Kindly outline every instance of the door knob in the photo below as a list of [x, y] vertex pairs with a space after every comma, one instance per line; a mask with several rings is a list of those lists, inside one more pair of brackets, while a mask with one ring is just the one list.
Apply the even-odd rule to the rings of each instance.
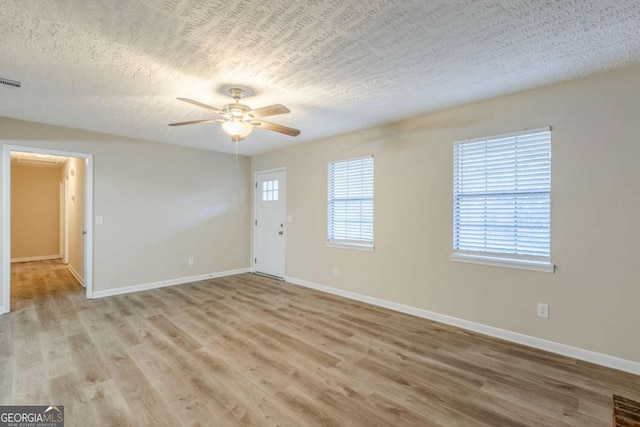
[[283, 235], [283, 231], [279, 231], [278, 235], [279, 233], [279, 235]]

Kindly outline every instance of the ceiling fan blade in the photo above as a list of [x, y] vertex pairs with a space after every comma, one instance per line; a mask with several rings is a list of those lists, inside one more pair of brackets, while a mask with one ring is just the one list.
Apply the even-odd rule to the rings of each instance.
[[268, 106], [262, 107], [247, 111], [245, 114], [245, 117], [250, 118], [258, 118], [265, 117], [282, 114], [290, 113], [289, 109], [283, 105], [279, 104], [275, 104]]
[[198, 101], [187, 98], [183, 98], [179, 97], [177, 99], [200, 107], [208, 109], [226, 117], [228, 115], [224, 111], [219, 109], [200, 102]]
[[224, 120], [214, 119], [208, 119], [206, 120], [199, 120], [183, 122], [173, 123], [169, 124], [169, 126], [179, 126], [204, 123], [222, 122]]
[[252, 120], [250, 123], [255, 126], [284, 134], [291, 136], [297, 136], [300, 134], [300, 130], [299, 130], [281, 125], [263, 121], [256, 120]]

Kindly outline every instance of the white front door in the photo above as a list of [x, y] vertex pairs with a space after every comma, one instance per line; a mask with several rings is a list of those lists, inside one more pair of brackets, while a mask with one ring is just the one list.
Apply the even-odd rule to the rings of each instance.
[[255, 231], [254, 252], [255, 271], [281, 278], [285, 278], [285, 230], [286, 209], [285, 192], [285, 170], [256, 173], [255, 198], [255, 214], [254, 227]]

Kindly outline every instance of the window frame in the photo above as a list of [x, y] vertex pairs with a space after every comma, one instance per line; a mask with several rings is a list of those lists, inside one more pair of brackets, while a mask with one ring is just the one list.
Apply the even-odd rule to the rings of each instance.
[[262, 202], [266, 202], [277, 201], [279, 200], [279, 180], [275, 179], [276, 180], [263, 181], [262, 192], [261, 196]]
[[[349, 249], [373, 252], [375, 248], [374, 243], [374, 215], [375, 193], [375, 164], [374, 157], [372, 154], [351, 158], [327, 161], [327, 175], [326, 179], [327, 185], [327, 206], [326, 210], [327, 216], [326, 242], [325, 243], [327, 247]], [[365, 160], [370, 158], [372, 162], [371, 185], [371, 216], [372, 220], [371, 227], [371, 241], [363, 240], [331, 239], [331, 234], [332, 226], [331, 222], [332, 217], [331, 212], [332, 206], [332, 202], [331, 193], [331, 169], [333, 165], [361, 160]]]
[[[555, 267], [551, 259], [551, 224], [549, 227], [549, 255], [548, 259], [538, 259], [524, 255], [494, 252], [474, 252], [456, 249], [456, 218], [457, 214], [456, 205], [456, 170], [455, 163], [457, 160], [455, 152], [455, 147], [461, 144], [480, 142], [486, 142], [508, 138], [532, 135], [538, 133], [549, 132], [549, 208], [548, 217], [551, 222], [551, 127], [541, 127], [543, 128], [530, 129], [502, 134], [489, 136], [454, 142], [453, 146], [452, 173], [453, 177], [452, 194], [452, 251], [450, 257], [451, 261], [502, 267], [530, 270], [549, 273], [555, 273]], [[508, 194], [506, 190], [503, 194]], [[526, 194], [526, 191], [521, 194]]]

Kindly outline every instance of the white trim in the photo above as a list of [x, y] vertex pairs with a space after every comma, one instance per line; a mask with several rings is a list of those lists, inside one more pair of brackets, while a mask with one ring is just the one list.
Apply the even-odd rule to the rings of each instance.
[[59, 255], [54, 255], [36, 256], [32, 257], [14, 258], [11, 259], [11, 263], [27, 262], [36, 261], [40, 261], [57, 259], [61, 259], [63, 257], [62, 256], [58, 254]]
[[332, 248], [349, 249], [363, 251], [374, 252], [376, 248], [372, 245], [368, 244], [348, 243], [346, 242], [332, 241], [327, 241], [325, 246]]
[[179, 278], [141, 284], [100, 291], [93, 292], [93, 298], [100, 298], [136, 292], [159, 288], [190, 283], [193, 282], [222, 277], [246, 273], [250, 272], [250, 268], [244, 268], [219, 272]]
[[64, 223], [65, 205], [65, 201], [64, 199], [65, 195], [64, 184], [64, 180], [59, 181], [59, 244], [59, 253], [61, 254], [61, 258], [63, 258], [64, 250]]
[[454, 326], [482, 334], [565, 356], [630, 373], [640, 376], [640, 362], [620, 358], [535, 337], [442, 314], [389, 301], [338, 289], [287, 276], [286, 281], [293, 284], [340, 296], [423, 318]]
[[549, 273], [555, 273], [555, 266], [551, 263], [539, 262], [527, 260], [521, 260], [475, 255], [459, 253], [452, 253], [450, 256], [450, 260], [456, 262], [461, 262], [481, 265], [520, 269]]
[[3, 313], [8, 313], [10, 309], [10, 280], [11, 276], [10, 269], [11, 260], [10, 253], [10, 234], [11, 216], [10, 208], [11, 204], [10, 195], [11, 170], [10, 151], [46, 154], [85, 159], [86, 164], [85, 175], [85, 231], [86, 231], [84, 255], [83, 259], [85, 275], [86, 291], [86, 298], [92, 298], [93, 282], [93, 163], [93, 154], [30, 147], [18, 145], [3, 144], [2, 153], [2, 252], [1, 260], [2, 268], [2, 281], [1, 285], [3, 298]]
[[3, 148], [2, 167], [2, 228], [3, 232], [2, 237], [2, 266], [3, 272], [2, 276], [3, 314], [10, 312], [10, 280], [11, 276], [10, 257], [10, 219], [11, 215], [10, 202], [10, 182], [11, 178], [10, 167], [10, 151], [5, 144]]
[[367, 155], [363, 155], [350, 158], [335, 160], [327, 161], [327, 165], [334, 163], [346, 162], [371, 158], [375, 158], [373, 154], [365, 154]]
[[474, 138], [463, 140], [453, 142], [453, 145], [476, 142], [498, 139], [508, 138], [518, 136], [538, 133], [545, 132], [551, 132], [551, 126], [547, 126], [545, 127], [536, 128], [530, 129], [524, 129], [517, 131], [500, 134]]
[[85, 238], [85, 247], [83, 260], [84, 264], [84, 283], [86, 290], [86, 298], [89, 299], [93, 298], [93, 237], [94, 223], [93, 219], [94, 215], [93, 210], [93, 155], [89, 154], [85, 159], [85, 207], [84, 218], [86, 235]]
[[77, 271], [69, 264], [67, 266], [68, 270], [81, 285], [86, 288], [86, 285], [83, 279]]
[[64, 264], [69, 264], [69, 223], [69, 206], [70, 204], [68, 200], [69, 196], [69, 179], [67, 175], [63, 179], [64, 204], [63, 205], [64, 210], [63, 217], [63, 235], [62, 239], [63, 245], [63, 252], [62, 250]]
[[265, 170], [255, 171], [254, 172], [254, 184], [255, 182], [255, 178], [257, 174], [264, 174], [269, 173], [282, 171], [286, 171], [286, 167], [282, 166], [284, 167], [279, 167]]

